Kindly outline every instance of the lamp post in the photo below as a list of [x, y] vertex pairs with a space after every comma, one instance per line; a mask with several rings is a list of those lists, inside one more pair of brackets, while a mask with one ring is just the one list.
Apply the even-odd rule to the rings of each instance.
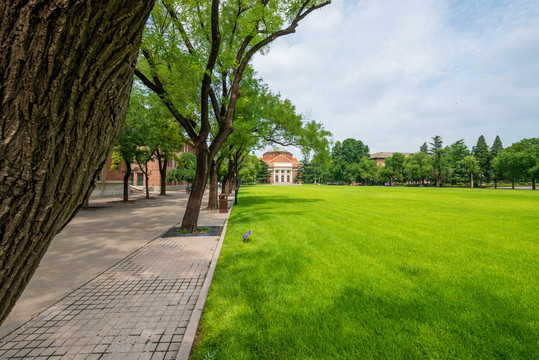
[[236, 183], [235, 196], [234, 205], [237, 205], [237, 200], [240, 183], [239, 176], [239, 170], [237, 166], [236, 168]]

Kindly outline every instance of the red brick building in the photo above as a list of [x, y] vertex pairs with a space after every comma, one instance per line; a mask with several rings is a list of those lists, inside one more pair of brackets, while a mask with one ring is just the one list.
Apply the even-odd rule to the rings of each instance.
[[[118, 170], [112, 170], [112, 154], [110, 154], [99, 176], [94, 190], [91, 196], [94, 197], [110, 195], [123, 195], [123, 182], [126, 166], [123, 160]], [[158, 161], [153, 160], [148, 163], [148, 181], [149, 187], [155, 191], [160, 191], [160, 177]], [[136, 164], [132, 164], [132, 172], [129, 183], [131, 191], [144, 190], [146, 184], [145, 177]], [[182, 188], [186, 185], [175, 181], [172, 183], [167, 183], [167, 189], [173, 190]], [[182, 150], [178, 155], [185, 152], [195, 154], [195, 149], [186, 143]], [[175, 160], [171, 160], [167, 162], [167, 172], [176, 168], [177, 164]]]
[[[370, 159], [372, 160], [376, 160], [377, 164], [378, 165], [385, 166], [385, 159], [391, 157], [396, 153], [394, 152], [379, 152], [370, 155]], [[412, 153], [400, 153], [402, 154], [406, 157], [407, 157], [414, 154]]]
[[283, 148], [276, 147], [263, 154], [262, 160], [267, 163], [271, 174], [269, 182], [275, 185], [290, 185], [295, 183], [294, 180], [298, 173], [300, 166], [299, 161], [295, 158], [293, 158], [292, 154]]

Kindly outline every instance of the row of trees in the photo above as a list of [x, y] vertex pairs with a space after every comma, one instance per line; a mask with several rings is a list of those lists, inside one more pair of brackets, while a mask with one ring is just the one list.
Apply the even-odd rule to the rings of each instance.
[[476, 181], [481, 184], [493, 182], [495, 188], [500, 180], [510, 181], [513, 187], [516, 181], [531, 181], [534, 190], [536, 186], [536, 181], [539, 177], [539, 138], [524, 139], [505, 149], [498, 135], [490, 148], [487, 144], [483, 135], [479, 137], [476, 145], [470, 150], [462, 139], [444, 147], [441, 136], [436, 135], [428, 146], [426, 141], [417, 153], [406, 156], [400, 153], [395, 153], [390, 157], [385, 159], [385, 166], [377, 166], [375, 161], [368, 158], [369, 148], [359, 140], [349, 139], [335, 143], [330, 156], [326, 156], [324, 162], [314, 158], [302, 160], [302, 172], [298, 178], [304, 182], [349, 183], [357, 182], [367, 184], [388, 182], [392, 186], [396, 183], [434, 184], [438, 187], [445, 183], [454, 185], [468, 183], [473, 188]]
[[[177, 1], [172, 0], [75, 2], [50, 3], [38, 0], [28, 4], [6, 1], [0, 2], [3, 25], [0, 29], [0, 71], [3, 75], [1, 86], [0, 128], [0, 323], [5, 319], [34, 272], [54, 236], [64, 228], [88, 199], [97, 178], [115, 144], [124, 125], [134, 74], [139, 78], [141, 92], [145, 95], [153, 94], [176, 122], [197, 152], [195, 179], [181, 226], [189, 231], [196, 229], [202, 198], [208, 177], [215, 183], [213, 175], [218, 173], [219, 162], [234, 158], [236, 163], [246, 156], [246, 147], [241, 145], [241, 136], [229, 140], [229, 135], [238, 129], [240, 90], [250, 69], [249, 64], [254, 54], [266, 49], [277, 38], [294, 33], [300, 22], [313, 12], [329, 4], [331, 0]], [[153, 142], [143, 139], [141, 147], [150, 154], [164, 160], [167, 155], [156, 155]], [[296, 140], [307, 141], [310, 136], [308, 125]], [[217, 203], [216, 190], [209, 201]], [[258, 127], [253, 127], [251, 133], [258, 133]], [[249, 111], [247, 106], [243, 116], [248, 117]], [[149, 106], [146, 99], [141, 106]], [[274, 135], [266, 132], [262, 137]]]

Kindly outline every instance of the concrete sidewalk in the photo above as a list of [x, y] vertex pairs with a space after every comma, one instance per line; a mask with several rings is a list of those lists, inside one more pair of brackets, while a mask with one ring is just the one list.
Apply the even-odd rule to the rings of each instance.
[[[210, 286], [205, 281], [212, 258], [214, 268], [218, 253], [220, 236], [158, 237], [181, 220], [187, 197], [184, 193], [172, 193], [172, 196], [141, 199], [126, 204], [108, 199], [90, 201], [90, 209], [81, 212], [54, 241], [38, 270], [14, 310], [0, 329], [2, 336], [9, 332], [0, 342], [0, 359], [176, 359], [183, 342], [180, 357], [187, 358], [196, 328], [193, 319], [200, 315], [201, 303], [200, 294]], [[199, 226], [224, 226], [229, 215], [214, 211], [201, 211]], [[189, 324], [190, 330], [189, 339], [183, 340]], [[40, 313], [28, 321], [36, 312]]]

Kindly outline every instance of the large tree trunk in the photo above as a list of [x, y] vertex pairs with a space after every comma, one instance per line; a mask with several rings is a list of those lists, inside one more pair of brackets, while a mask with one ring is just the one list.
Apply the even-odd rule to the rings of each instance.
[[512, 186], [512, 189], [515, 189], [515, 182], [512, 178], [511, 182]]
[[495, 178], [494, 181], [494, 188], [497, 189], [497, 178]]
[[126, 202], [129, 200], [129, 179], [131, 175], [131, 163], [127, 161], [125, 161], [126, 166], [126, 170], [123, 181], [123, 201]]
[[195, 178], [192, 187], [182, 222], [181, 228], [193, 233], [196, 229], [203, 196], [205, 190], [208, 177], [209, 167], [209, 150], [206, 142], [195, 145], [197, 150], [197, 166], [195, 174]]
[[210, 170], [210, 180], [209, 199], [207, 209], [210, 210], [219, 210], [218, 195], [218, 175], [221, 163], [220, 159], [216, 160], [212, 160]]
[[534, 179], [532, 179], [532, 190], [536, 190], [536, 180]]
[[75, 215], [90, 194], [92, 186], [115, 142], [124, 122], [141, 35], [147, 18], [153, 6], [153, 1], [110, 0], [97, 2], [85, 0], [61, 1], [57, 0], [27, 2], [2, 0], [0, 7], [0, 121], [0, 324], [5, 319], [33, 274], [53, 238]]
[[470, 188], [472, 189], [474, 188], [474, 184], [473, 173], [470, 173]]

